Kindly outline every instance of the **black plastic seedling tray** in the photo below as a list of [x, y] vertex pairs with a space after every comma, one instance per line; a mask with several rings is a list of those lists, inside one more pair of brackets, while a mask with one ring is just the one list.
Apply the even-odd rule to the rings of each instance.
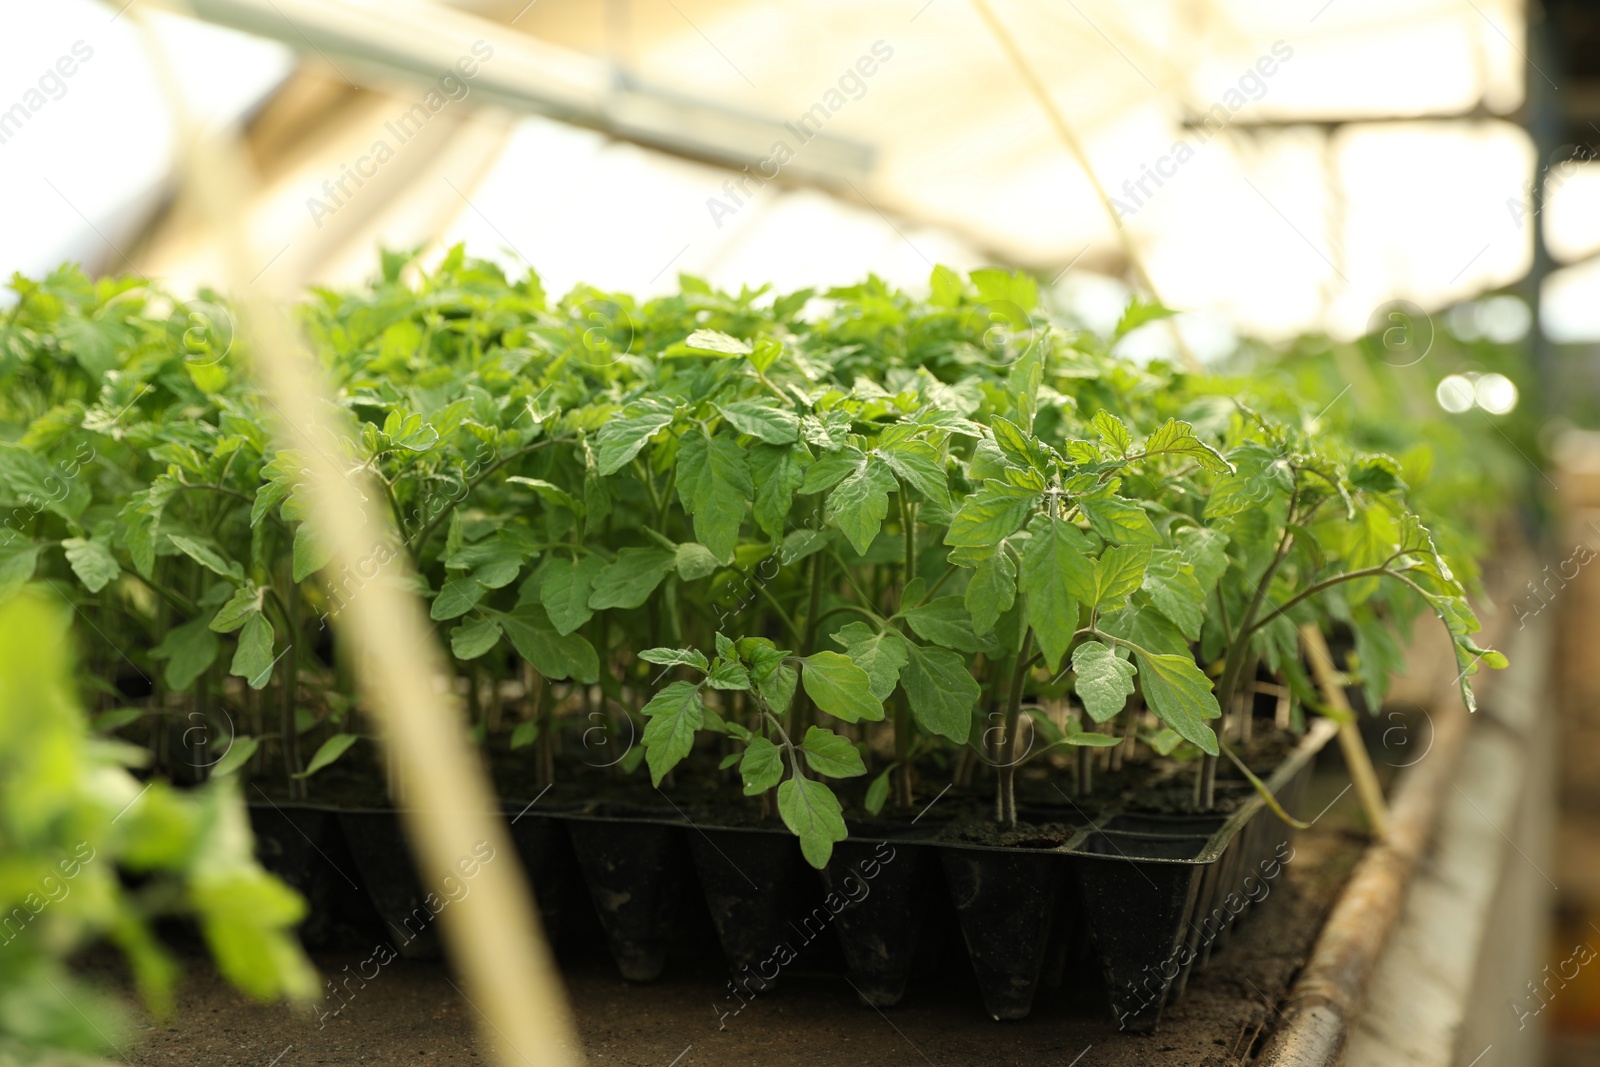
[[[1008, 847], [937, 840], [937, 830], [874, 820], [856, 825], [821, 873], [806, 867], [795, 839], [780, 827], [719, 827], [678, 809], [597, 804], [563, 811], [508, 804], [507, 819], [548, 928], [559, 929], [581, 879], [620, 973], [631, 981], [652, 981], [664, 971], [689, 894], [702, 894], [729, 968], [731, 990], [742, 999], [772, 990], [795, 961], [838, 960], [863, 1002], [885, 1008], [902, 999], [938, 890], [949, 897], [986, 1010], [995, 1020], [1027, 1017], [1042, 980], [1058, 972], [1067, 935], [1085, 929], [1099, 959], [1106, 997], [1119, 1027], [1148, 1032], [1254, 905], [1266, 899], [1290, 858], [1292, 831], [1253, 792], [1228, 815], [1159, 815], [1110, 810], [1049, 819], [1078, 827], [1063, 843], [1050, 847]], [[281, 804], [254, 809], [260, 851], [267, 866], [286, 875], [312, 899], [314, 916], [333, 904], [340, 878], [306, 876], [316, 851], [344, 856], [403, 954], [437, 954], [437, 936], [429, 922], [429, 893], [417, 876], [395, 813]], [[1266, 780], [1287, 810], [1298, 810], [1317, 754], [1337, 729], [1320, 720]]]

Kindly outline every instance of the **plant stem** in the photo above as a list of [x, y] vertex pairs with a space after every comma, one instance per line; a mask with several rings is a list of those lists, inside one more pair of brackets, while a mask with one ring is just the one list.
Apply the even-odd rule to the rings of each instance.
[[[820, 552], [811, 556], [809, 595], [799, 652], [801, 656], [809, 655], [815, 650], [816, 638], [819, 626], [824, 577], [823, 570], [824, 558]], [[811, 700], [802, 685], [796, 695], [790, 714], [792, 724], [796, 733], [802, 734], [811, 723]]]
[[1199, 787], [1199, 798], [1198, 805], [1201, 811], [1209, 811], [1214, 807], [1215, 799], [1215, 780], [1218, 757], [1207, 754], [1203, 758], [1200, 770]]
[[998, 761], [999, 781], [997, 801], [997, 821], [1005, 828], [1015, 827], [1017, 819], [1014, 785], [1015, 775], [1015, 753], [1022, 695], [1032, 651], [1034, 636], [1031, 627], [1025, 633], [1022, 647], [1017, 657], [1008, 698], [1004, 724], [1004, 732]]
[[282, 659], [282, 684], [280, 730], [282, 735], [283, 755], [290, 799], [303, 800], [307, 794], [306, 780], [296, 777], [303, 770], [297, 725], [298, 657], [295, 646], [298, 635], [299, 609], [300, 599], [297, 587], [291, 585], [284, 599], [289, 630], [286, 636], [289, 643]]
[[894, 743], [897, 765], [894, 772], [896, 802], [899, 807], [909, 809], [914, 803], [911, 751], [912, 727], [909, 703], [903, 691], [898, 691], [894, 709]]
[[[916, 540], [913, 508], [905, 486], [902, 481], [897, 494], [904, 540], [904, 573], [902, 590], [916, 578]], [[901, 603], [900, 607], [903, 611], [908, 605]]]

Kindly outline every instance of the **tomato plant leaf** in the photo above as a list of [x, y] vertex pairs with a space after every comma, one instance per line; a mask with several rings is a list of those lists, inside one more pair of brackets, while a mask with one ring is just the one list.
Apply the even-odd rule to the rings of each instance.
[[825, 784], [795, 774], [778, 785], [778, 804], [780, 815], [786, 826], [799, 838], [803, 855], [812, 867], [822, 869], [831, 857], [834, 844], [847, 838], [847, 833], [840, 804], [834, 793]]
[[816, 726], [809, 726], [800, 747], [808, 766], [820, 775], [833, 778], [845, 778], [866, 775], [866, 768], [855, 745], [835, 732]]
[[61, 542], [67, 559], [75, 575], [91, 593], [97, 593], [121, 575], [121, 568], [107, 543], [98, 539], [69, 538]]
[[692, 515], [696, 540], [703, 544], [720, 560], [731, 560], [748, 499], [754, 495], [754, 486], [742, 451], [731, 439], [709, 438], [702, 432], [691, 432], [680, 443], [677, 472], [679, 496], [686, 510]]
[[695, 735], [704, 722], [705, 710], [698, 685], [688, 681], [674, 681], [656, 694], [640, 711], [648, 720], [642, 736], [653, 784], [659, 788], [663, 776], [692, 751]]
[[1133, 665], [1118, 657], [1111, 647], [1099, 641], [1086, 641], [1073, 651], [1072, 663], [1076, 678], [1075, 691], [1090, 717], [1097, 723], [1106, 722], [1120, 713], [1135, 690], [1133, 683], [1135, 672]]
[[1158, 718], [1209, 755], [1219, 755], [1218, 739], [1205, 720], [1221, 717], [1221, 713], [1210, 681], [1187, 654], [1144, 654], [1136, 653], [1138, 672], [1145, 701]]
[[300, 779], [308, 778], [335, 762], [352, 746], [360, 739], [358, 735], [343, 733], [337, 733], [325, 741], [318, 749], [304, 771], [293, 776]]
[[1017, 571], [1011, 556], [1002, 545], [989, 556], [979, 561], [968, 583], [964, 596], [964, 602], [971, 617], [974, 631], [978, 634], [987, 634], [993, 631], [996, 622], [1002, 614], [1011, 608], [1015, 600]]
[[995, 545], [1017, 531], [1038, 502], [1041, 494], [1039, 490], [1011, 485], [991, 479], [975, 494], [969, 497], [956, 511], [945, 536], [945, 544], [957, 547], [985, 547]]
[[274, 659], [273, 652], [275, 635], [273, 626], [263, 613], [256, 611], [248, 616], [241, 629], [235, 653], [228, 673], [244, 678], [251, 689], [260, 690], [269, 682]]
[[718, 405], [718, 409], [732, 426], [742, 433], [749, 434], [771, 445], [788, 445], [799, 440], [799, 417], [792, 410], [781, 407], [768, 399], [736, 401]]
[[674, 411], [663, 405], [652, 403], [628, 406], [619, 416], [608, 420], [596, 435], [598, 472], [604, 476], [609, 476], [632, 461], [652, 437], [674, 421]]
[[595, 578], [588, 607], [598, 610], [617, 608], [631, 609], [641, 606], [669, 571], [675, 567], [677, 560], [676, 553], [662, 548], [622, 548], [618, 552], [616, 561], [605, 567]]
[[992, 637], [978, 638], [973, 621], [962, 596], [947, 596], [903, 610], [898, 617], [904, 620], [915, 634], [930, 643], [968, 653], [993, 651], [996, 645]]
[[921, 728], [960, 744], [965, 744], [970, 733], [972, 718], [981, 690], [968, 669], [965, 657], [947, 649], [921, 646], [906, 642], [908, 661], [901, 674], [901, 682], [914, 717]]
[[196, 562], [219, 576], [229, 578], [236, 582], [243, 582], [246, 577], [242, 568], [238, 563], [227, 559], [213, 547], [195, 539], [176, 534], [169, 534], [168, 537], [172, 544]]
[[878, 721], [885, 717], [882, 702], [873, 694], [870, 676], [847, 656], [832, 651], [821, 651], [804, 658], [800, 680], [807, 693], [819, 709], [844, 721], [853, 723], [861, 720]]
[[783, 777], [784, 769], [781, 749], [766, 738], [757, 736], [750, 741], [743, 754], [738, 760], [744, 796], [757, 796], [775, 787]]
[[1115, 415], [1102, 408], [1093, 417], [1091, 424], [1096, 432], [1119, 456], [1126, 457], [1131, 447], [1132, 438], [1125, 424]]
[[186, 690], [215, 660], [221, 646], [217, 635], [210, 630], [208, 620], [202, 617], [169, 630], [163, 639], [150, 653], [151, 659], [167, 661], [163, 679], [170, 690]]
[[486, 615], [495, 620], [521, 656], [530, 662], [546, 678], [554, 680], [572, 678], [581, 683], [594, 684], [599, 678], [598, 657], [592, 645], [579, 634], [560, 635], [542, 605], [529, 602], [521, 604], [512, 612], [485, 611]]
[[1095, 589], [1095, 566], [1087, 554], [1091, 544], [1082, 533], [1065, 520], [1041, 515], [1031, 526], [1031, 536], [1024, 550], [1021, 571], [1021, 584], [1026, 593], [1026, 615], [1050, 669], [1056, 671], [1078, 627], [1080, 595], [1086, 590], [1092, 595]]
[[831, 638], [842, 647], [853, 663], [867, 673], [871, 694], [880, 701], [886, 701], [897, 686], [902, 668], [907, 664], [906, 640], [897, 632], [891, 629], [880, 632], [864, 622], [851, 622], [834, 633]]
[[1147, 437], [1143, 450], [1147, 456], [1166, 455], [1180, 456], [1194, 460], [1201, 468], [1214, 473], [1229, 474], [1234, 472], [1234, 466], [1218, 452], [1195, 436], [1191, 424], [1174, 419], [1170, 419]]
[[606, 568], [606, 562], [598, 556], [590, 555], [576, 560], [563, 556], [551, 556], [544, 561], [539, 586], [539, 598], [557, 632], [563, 636], [572, 633], [589, 621], [595, 610], [589, 603], [596, 579]]
[[897, 488], [895, 477], [887, 465], [874, 457], [864, 457], [857, 467], [837, 484], [827, 499], [827, 517], [836, 523], [859, 555], [864, 555], [877, 535], [888, 510], [888, 494]]
[[802, 443], [784, 447], [759, 443], [750, 450], [749, 463], [755, 490], [753, 514], [758, 526], [770, 536], [776, 538], [784, 533], [794, 497], [804, 482], [810, 454]]
[[480, 657], [496, 646], [502, 636], [500, 626], [494, 619], [486, 617], [468, 620], [451, 631], [450, 641], [452, 653], [459, 659], [467, 661]]
[[1133, 501], [1123, 497], [1112, 495], [1101, 497], [1082, 497], [1077, 500], [1078, 505], [1094, 530], [1107, 540], [1115, 543], [1160, 545], [1161, 539], [1145, 510]]

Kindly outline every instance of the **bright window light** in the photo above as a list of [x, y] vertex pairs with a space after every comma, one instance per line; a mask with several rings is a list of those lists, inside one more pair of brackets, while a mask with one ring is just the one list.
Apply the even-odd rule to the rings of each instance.
[[1448, 412], [1458, 414], [1468, 411], [1475, 403], [1475, 387], [1471, 380], [1461, 375], [1450, 375], [1440, 382], [1436, 390], [1436, 398], [1441, 407]]
[[1492, 414], [1499, 415], [1507, 414], [1515, 408], [1518, 400], [1518, 391], [1516, 385], [1502, 374], [1490, 373], [1479, 377], [1473, 387], [1473, 397], [1480, 408]]

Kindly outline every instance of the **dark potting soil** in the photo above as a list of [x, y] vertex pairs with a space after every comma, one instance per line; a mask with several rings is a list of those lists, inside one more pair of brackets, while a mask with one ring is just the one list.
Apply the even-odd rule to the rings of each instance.
[[[1167, 1014], [1155, 1036], [1118, 1033], [1095, 982], [1084, 980], [1085, 959], [1064, 960], [1059, 984], [1041, 991], [1029, 1019], [996, 1024], [984, 1015], [971, 973], [940, 964], [935, 957], [961, 954], [935, 942], [900, 1006], [879, 1011], [863, 1007], [845, 980], [797, 965], [774, 992], [758, 995], [734, 1015], [723, 968], [679, 957], [654, 984], [633, 984], [619, 977], [591, 914], [567, 925], [557, 949], [570, 1002], [590, 1063], [620, 1067], [748, 1067], [851, 1067], [937, 1063], [942, 1067], [1024, 1067], [1077, 1061], [1080, 1067], [1231, 1067], [1261, 1039], [1364, 844], [1350, 829], [1359, 824], [1359, 806], [1348, 794], [1295, 843], [1295, 855], [1271, 890], [1272, 903], [1253, 912]], [[188, 977], [179, 990], [175, 1019], [142, 1022], [117, 1041], [136, 1067], [240, 1067], [422, 1063], [476, 1067], [489, 1062], [491, 1043], [480, 1036], [481, 1016], [459, 991], [460, 980], [441, 963], [395, 959], [319, 1028], [318, 1013], [252, 1004], [227, 988], [201, 956], [186, 952]], [[359, 969], [371, 952], [317, 953], [323, 977], [334, 979]], [[1304, 800], [1320, 809], [1348, 784], [1338, 772], [1324, 772]], [[114, 956], [95, 955], [83, 965], [93, 975], [128, 989], [124, 968]], [[707, 927], [690, 925], [685, 938], [714, 937]]]

